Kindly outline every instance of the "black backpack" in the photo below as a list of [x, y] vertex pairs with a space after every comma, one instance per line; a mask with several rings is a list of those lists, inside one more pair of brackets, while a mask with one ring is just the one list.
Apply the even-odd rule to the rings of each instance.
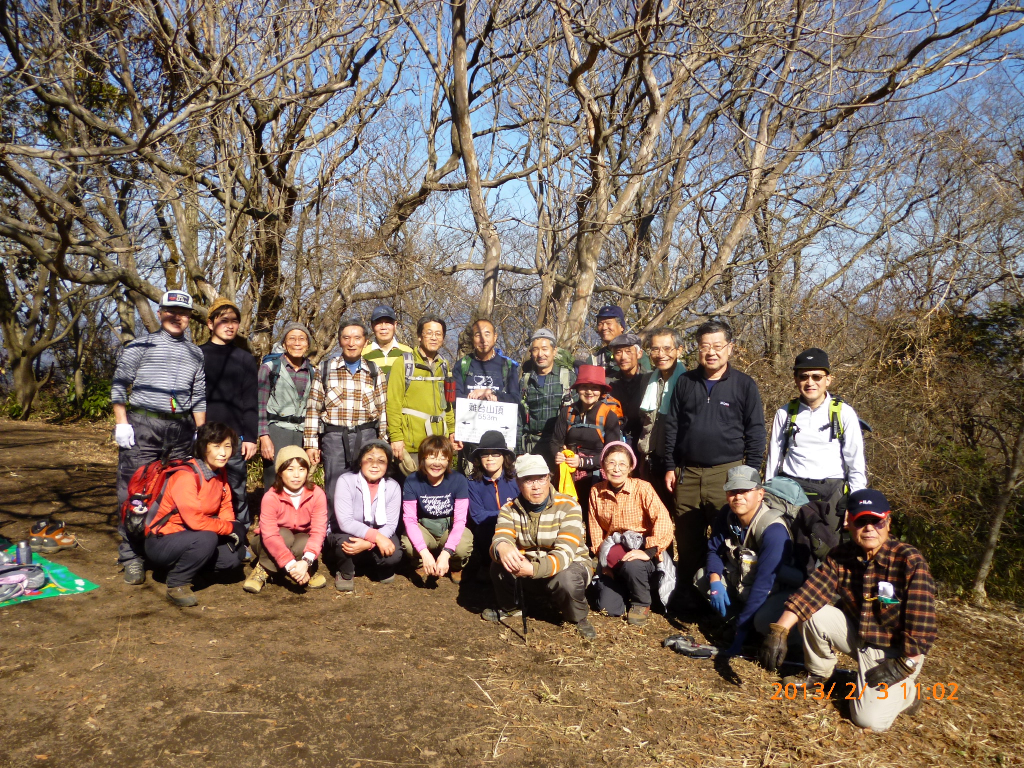
[[824, 561], [830, 551], [840, 543], [840, 536], [834, 525], [834, 520], [829, 503], [824, 501], [813, 501], [801, 507], [795, 519], [791, 524], [791, 532], [793, 540], [793, 557], [796, 566], [808, 577]]

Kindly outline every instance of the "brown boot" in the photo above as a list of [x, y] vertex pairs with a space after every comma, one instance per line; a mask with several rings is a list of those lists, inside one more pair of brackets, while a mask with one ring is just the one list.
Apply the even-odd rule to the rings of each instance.
[[181, 607], [195, 607], [199, 602], [192, 592], [192, 585], [187, 584], [177, 587], [167, 587], [167, 598], [175, 605]]
[[452, 582], [457, 585], [461, 584], [462, 580], [462, 571], [450, 571], [450, 577]]

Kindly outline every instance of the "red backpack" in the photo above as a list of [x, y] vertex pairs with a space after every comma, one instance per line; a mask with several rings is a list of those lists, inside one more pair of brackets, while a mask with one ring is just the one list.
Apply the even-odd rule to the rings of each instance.
[[156, 520], [170, 476], [182, 471], [191, 471], [195, 475], [198, 491], [202, 485], [202, 476], [191, 459], [160, 460], [158, 459], [137, 469], [132, 476], [128, 484], [128, 496], [121, 510], [121, 520], [128, 537], [138, 538], [156, 534], [173, 514], [175, 510], [169, 512], [160, 519]]

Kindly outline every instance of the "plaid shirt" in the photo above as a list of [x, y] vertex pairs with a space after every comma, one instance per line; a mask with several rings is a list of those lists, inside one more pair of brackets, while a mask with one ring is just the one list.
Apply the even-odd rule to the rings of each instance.
[[669, 514], [650, 482], [629, 477], [621, 489], [614, 491], [606, 481], [600, 481], [593, 486], [590, 493], [589, 518], [591, 549], [596, 554], [605, 538], [615, 532], [635, 531], [646, 534], [645, 549], [656, 548], [659, 555], [672, 543], [674, 528]]
[[[268, 418], [267, 409], [272, 390], [270, 381], [271, 369], [271, 363], [264, 363], [259, 367], [257, 392], [258, 400], [258, 436], [268, 435]], [[302, 365], [295, 370], [282, 354], [280, 370], [280, 375], [290, 375], [300, 399], [305, 396], [313, 370], [308, 359], [304, 359]]]
[[326, 425], [352, 427], [379, 419], [379, 438], [387, 440], [386, 394], [387, 386], [384, 370], [380, 367], [375, 381], [371, 378], [369, 364], [364, 360], [360, 360], [360, 366], [354, 375], [349, 372], [341, 356], [329, 361], [326, 386], [318, 375], [312, 382], [304, 426], [304, 444], [306, 448], [317, 447], [322, 422]]
[[[862, 549], [854, 544], [844, 544], [834, 548], [825, 561], [786, 603], [786, 607], [804, 621], [830, 602], [834, 594], [839, 596], [839, 606], [857, 626], [860, 637], [865, 643], [882, 648], [900, 648], [906, 656], [927, 654], [937, 635], [934, 601], [935, 585], [924, 557], [912, 545], [889, 539], [871, 560], [866, 560]], [[892, 583], [898, 603], [889, 605], [878, 600], [878, 584], [883, 581]]]
[[[549, 440], [552, 433], [560, 411], [564, 391], [560, 376], [560, 366], [556, 366], [545, 376], [543, 386], [539, 383], [536, 371], [531, 372], [527, 383], [522, 393], [522, 402], [524, 407], [520, 409], [517, 445], [517, 454], [533, 453], [537, 444]], [[528, 418], [524, 422], [524, 411]]]

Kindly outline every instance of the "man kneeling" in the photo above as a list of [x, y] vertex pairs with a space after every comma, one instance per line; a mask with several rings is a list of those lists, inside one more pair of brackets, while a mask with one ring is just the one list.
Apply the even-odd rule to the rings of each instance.
[[519, 495], [500, 509], [490, 550], [492, 561], [490, 571], [499, 609], [486, 609], [481, 616], [486, 620], [497, 622], [504, 618], [521, 615], [515, 595], [528, 584], [520, 579], [544, 584], [565, 620], [572, 623], [583, 638], [589, 641], [597, 636], [587, 617], [589, 608], [584, 594], [592, 575], [581, 508], [576, 500], [551, 488], [549, 470], [544, 457], [528, 454], [518, 458], [515, 463]]
[[[761, 664], [774, 671], [785, 657], [788, 632], [800, 621], [807, 674], [784, 679], [782, 683], [810, 687], [825, 683], [834, 670], [836, 660], [833, 647], [857, 659], [856, 694], [851, 697], [851, 719], [857, 726], [881, 732], [887, 730], [902, 711], [913, 715], [921, 705], [914, 688], [925, 658], [936, 637], [934, 583], [925, 559], [913, 546], [889, 538], [890, 505], [883, 493], [865, 488], [850, 495], [847, 516], [852, 542], [838, 546], [786, 604], [786, 609], [769, 634], [761, 650]], [[838, 606], [830, 604], [838, 595]]]

